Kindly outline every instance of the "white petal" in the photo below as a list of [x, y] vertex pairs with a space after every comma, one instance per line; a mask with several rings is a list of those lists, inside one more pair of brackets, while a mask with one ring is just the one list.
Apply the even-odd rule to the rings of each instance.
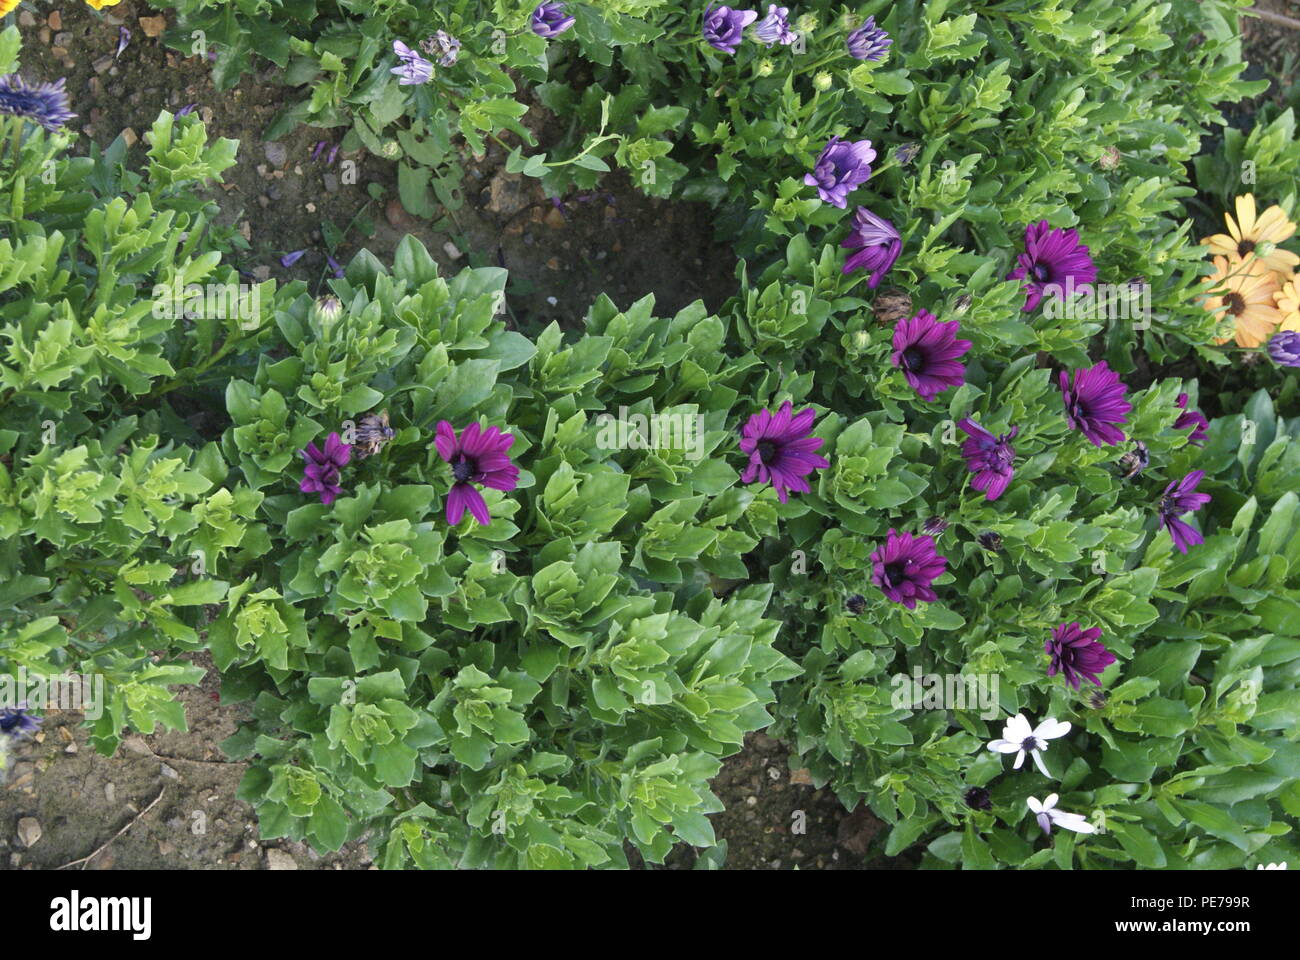
[[1069, 721], [1063, 722], [1058, 721], [1053, 718], [1046, 718], [1032, 733], [1036, 738], [1053, 739], [1063, 736], [1070, 731], [1072, 725]]
[[1055, 807], [1055, 806], [1060, 797], [1057, 794], [1053, 793], [1046, 798], [1043, 803], [1043, 807], [1046, 809]]
[[1029, 808], [1033, 813], [1038, 814], [1044, 811], [1044, 805], [1039, 802], [1035, 797], [1031, 796], [1027, 798], [1027, 804]]
[[1051, 775], [1047, 769], [1042, 759], [1042, 752], [1036, 750], [1031, 751], [1033, 759], [1038, 769], [1042, 772], [1044, 776], [1050, 777]]
[[1023, 763], [1025, 756], [1025, 751], [1020, 750], [1013, 765], [1013, 769], [1020, 769]]
[[1005, 723], [1003, 737], [1013, 740], [1022, 741], [1033, 733], [1032, 727], [1023, 714], [1016, 714]]
[[1081, 815], [1054, 810], [1050, 810], [1048, 814], [1057, 826], [1078, 833], [1089, 834], [1095, 833], [1096, 828]]
[[1020, 748], [1019, 743], [1015, 743], [1005, 740], [996, 740], [988, 743], [988, 749], [1000, 753], [1007, 754], [1017, 752]]

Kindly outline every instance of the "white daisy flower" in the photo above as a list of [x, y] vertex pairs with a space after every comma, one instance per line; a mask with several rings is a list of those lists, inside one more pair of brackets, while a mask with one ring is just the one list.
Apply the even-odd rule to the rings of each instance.
[[1034, 797], [1027, 797], [1027, 803], [1030, 809], [1037, 817], [1038, 822], [1045, 834], [1050, 834], [1053, 825], [1079, 833], [1086, 834], [1096, 833], [1094, 825], [1088, 822], [1084, 816], [1055, 809], [1055, 804], [1059, 798], [1057, 794], [1051, 794], [1041, 803]]
[[1258, 870], [1288, 870], [1287, 862], [1281, 862], [1279, 863], [1260, 864], [1255, 868]]
[[1070, 731], [1072, 725], [1068, 722], [1061, 722], [1049, 717], [1033, 729], [1023, 714], [1017, 714], [1005, 723], [1002, 738], [991, 741], [987, 746], [989, 750], [1006, 754], [1017, 753], [1013, 768], [1018, 769], [1022, 766], [1026, 752], [1030, 754], [1041, 772], [1046, 776], [1051, 776], [1043, 762], [1041, 754], [1047, 747], [1047, 741], [1063, 736]]

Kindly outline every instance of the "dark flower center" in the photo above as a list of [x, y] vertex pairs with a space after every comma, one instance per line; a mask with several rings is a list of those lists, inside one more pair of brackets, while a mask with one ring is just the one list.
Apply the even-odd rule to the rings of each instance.
[[461, 455], [452, 465], [453, 476], [456, 482], [461, 483], [467, 482], [478, 472], [476, 463], [471, 459]]
[[778, 450], [777, 444], [771, 440], [760, 440], [757, 445], [757, 450], [760, 460], [765, 464], [770, 464], [775, 457]]
[[1041, 262], [1035, 262], [1032, 267], [1031, 271], [1036, 281], [1040, 283], [1044, 283], [1050, 279], [1051, 275], [1050, 267], [1046, 264]]
[[897, 585], [905, 579], [905, 567], [906, 565], [904, 561], [896, 561], [885, 565], [884, 570], [884, 575], [887, 582], [891, 585]]
[[1042, 749], [1037, 740], [1033, 736], [1029, 736], [1021, 743], [1021, 749], [1025, 751], [1031, 751], [1039, 749]]
[[1256, 246], [1254, 240], [1244, 239], [1239, 242], [1237, 249], [1240, 256], [1244, 256], [1254, 251]]
[[1228, 312], [1234, 316], [1239, 316], [1246, 310], [1246, 304], [1244, 299], [1239, 293], [1233, 292], [1227, 295], [1224, 299]]
[[920, 370], [925, 366], [926, 358], [925, 354], [919, 347], [913, 346], [903, 350], [902, 355], [902, 364], [905, 369], [910, 372], [916, 372]]

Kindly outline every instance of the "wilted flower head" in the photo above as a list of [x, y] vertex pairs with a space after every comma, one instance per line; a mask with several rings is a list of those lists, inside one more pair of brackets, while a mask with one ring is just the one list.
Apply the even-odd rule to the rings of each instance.
[[0, 114], [15, 116], [30, 120], [48, 131], [57, 131], [77, 115], [70, 112], [68, 97], [64, 89], [65, 80], [61, 78], [54, 82], [30, 86], [17, 73], [0, 77]]
[[300, 452], [305, 459], [304, 477], [300, 484], [300, 491], [307, 493], [318, 493], [322, 504], [330, 505], [342, 492], [339, 482], [341, 468], [349, 462], [351, 455], [351, 447], [343, 442], [338, 433], [329, 433], [323, 451], [313, 443]]
[[956, 425], [969, 436], [962, 444], [962, 454], [967, 461], [968, 469], [976, 475], [971, 485], [974, 490], [986, 491], [986, 500], [990, 501], [998, 499], [1008, 486], [1013, 476], [1015, 452], [1009, 441], [1018, 434], [1019, 427], [1013, 427], [1008, 433], [998, 436], [991, 433], [970, 418], [965, 418]]
[[1270, 356], [1277, 364], [1290, 367], [1300, 367], [1300, 332], [1292, 330], [1285, 330], [1273, 335], [1268, 342], [1267, 349]]
[[871, 162], [875, 160], [876, 154], [870, 140], [851, 142], [842, 141], [838, 136], [832, 136], [817, 159], [813, 172], [805, 175], [805, 184], [816, 187], [821, 200], [842, 209], [846, 208], [846, 195], [871, 177]]
[[899, 321], [911, 315], [913, 304], [912, 299], [908, 293], [900, 289], [894, 288], [878, 295], [873, 301], [871, 306], [875, 319], [882, 324], [895, 324]]
[[1028, 312], [1037, 307], [1045, 294], [1049, 293], [1064, 301], [1067, 292], [1091, 285], [1096, 279], [1097, 273], [1087, 246], [1081, 245], [1076, 230], [1051, 229], [1046, 219], [1025, 227], [1025, 251], [1017, 257], [1018, 266], [1007, 275], [1007, 279], [1025, 279], [1026, 301], [1022, 310]]
[[6, 735], [15, 740], [32, 733], [39, 729], [43, 719], [27, 712], [27, 707], [25, 701], [14, 708], [0, 708], [0, 735]]
[[1108, 698], [1104, 690], [1098, 689], [1092, 689], [1086, 694], [1085, 701], [1090, 709], [1101, 710], [1105, 708], [1108, 702]]
[[1081, 815], [1058, 810], [1054, 807], [1059, 798], [1057, 794], [1051, 794], [1041, 803], [1034, 797], [1027, 797], [1027, 806], [1036, 816], [1039, 825], [1045, 834], [1050, 834], [1053, 825], [1079, 833], [1086, 834], [1094, 834], [1096, 828]]
[[1120, 164], [1122, 157], [1121, 153], [1115, 146], [1108, 146], [1098, 160], [1098, 165], [1104, 170], [1111, 171], [1117, 169]]
[[1067, 424], [1073, 429], [1080, 430], [1094, 446], [1114, 445], [1123, 441], [1126, 435], [1113, 424], [1126, 423], [1126, 415], [1132, 408], [1125, 395], [1127, 390], [1117, 374], [1103, 360], [1089, 369], [1073, 371], [1073, 382], [1063, 369], [1059, 374], [1059, 382], [1062, 393]]
[[378, 453], [395, 435], [396, 431], [390, 426], [388, 413], [385, 409], [377, 414], [369, 413], [362, 417], [356, 428], [356, 450], [359, 458], [365, 458]]
[[912, 162], [919, 153], [921, 149], [920, 143], [910, 142], [904, 144], [896, 149], [895, 154], [896, 159], [901, 165], [906, 165]]
[[1190, 546], [1203, 543], [1203, 537], [1196, 529], [1179, 518], [1183, 514], [1198, 510], [1212, 499], [1210, 495], [1194, 491], [1204, 475], [1204, 470], [1194, 470], [1178, 481], [1169, 483], [1157, 504], [1160, 524], [1169, 532], [1175, 547], [1181, 553], [1186, 554]]
[[1189, 397], [1187, 393], [1180, 393], [1176, 399], [1176, 405], [1184, 411], [1177, 419], [1174, 424], [1174, 429], [1180, 431], [1191, 427], [1191, 432], [1188, 438], [1188, 442], [1199, 447], [1203, 446], [1208, 436], [1208, 421], [1199, 411], [1188, 409]]
[[1072, 688], [1079, 690], [1081, 677], [1100, 687], [1099, 674], [1117, 658], [1100, 642], [1101, 629], [1096, 627], [1084, 630], [1077, 621], [1053, 627], [1052, 636], [1045, 643], [1044, 650], [1052, 657], [1048, 672], [1049, 678], [1061, 672]]
[[888, 273], [901, 253], [901, 238], [891, 221], [876, 215], [866, 208], [858, 206], [853, 217], [851, 233], [840, 243], [841, 248], [857, 250], [847, 258], [842, 270], [843, 275], [859, 268], [868, 270], [868, 287], [874, 290]]
[[970, 350], [971, 342], [955, 338], [961, 326], [957, 320], [940, 323], [934, 315], [922, 310], [910, 319], [901, 321], [895, 327], [891, 362], [902, 369], [907, 381], [924, 401], [929, 402], [946, 389], [964, 384], [965, 367], [957, 360]]
[[439, 65], [446, 67], [452, 66], [457, 62], [462, 43], [453, 36], [442, 30], [437, 30], [434, 35], [421, 42], [421, 47], [428, 55], [437, 56]]
[[390, 73], [399, 76], [399, 85], [416, 85], [425, 83], [432, 79], [433, 73], [433, 65], [419, 54], [400, 41], [394, 40], [393, 49], [399, 60], [399, 66], [391, 69]]
[[1121, 474], [1125, 479], [1132, 479], [1138, 476], [1146, 467], [1149, 463], [1149, 453], [1145, 444], [1140, 441], [1134, 441], [1134, 449], [1122, 455], [1118, 463]]
[[1017, 714], [1005, 722], [1002, 737], [991, 741], [986, 747], [991, 751], [1006, 754], [1017, 753], [1012, 769], [1020, 769], [1027, 753], [1039, 769], [1046, 777], [1051, 775], [1042, 760], [1041, 753], [1047, 749], [1048, 740], [1058, 738], [1069, 732], [1072, 725], [1068, 722], [1059, 722], [1053, 718], [1048, 718], [1033, 728], [1023, 714]]
[[864, 597], [860, 594], [854, 594], [846, 599], [845, 604], [848, 611], [855, 616], [861, 614], [865, 609], [866, 602]]
[[576, 22], [576, 18], [566, 14], [564, 2], [542, 2], [534, 11], [530, 19], [530, 25], [533, 32], [542, 38], [551, 39], [565, 32]]
[[740, 449], [750, 457], [741, 479], [743, 483], [767, 483], [770, 479], [781, 503], [787, 502], [789, 490], [804, 493], [811, 489], [805, 478], [815, 470], [829, 468], [829, 462], [815, 453], [824, 443], [823, 439], [811, 436], [816, 412], [810, 407], [792, 415], [792, 402], [786, 401], [775, 415], [764, 409], [751, 416], [742, 431]]
[[986, 788], [980, 787], [971, 787], [965, 793], [963, 797], [964, 802], [969, 808], [977, 810], [990, 810], [992, 807], [991, 797], [989, 792]]
[[890, 601], [902, 604], [910, 610], [915, 609], [918, 600], [933, 602], [938, 598], [930, 584], [946, 571], [946, 558], [938, 554], [931, 536], [914, 536], [906, 532], [900, 533], [891, 528], [884, 544], [870, 554], [873, 568], [872, 580]]
[[454, 481], [447, 501], [446, 518], [450, 525], [458, 525], [467, 508], [479, 525], [487, 526], [491, 519], [486, 503], [474, 484], [502, 491], [515, 490], [520, 470], [512, 462], [506, 452], [513, 443], [513, 434], [502, 434], [495, 425], [484, 432], [476, 421], [461, 430], [458, 440], [456, 431], [447, 420], [437, 423], [435, 445], [440, 457], [451, 465]]
[[936, 516], [932, 516], [925, 521], [922, 527], [923, 532], [932, 537], [936, 537], [940, 535], [948, 528], [949, 524], [947, 520], [942, 517]]
[[855, 59], [877, 62], [881, 61], [892, 42], [887, 32], [875, 25], [874, 16], [868, 16], [862, 25], [848, 34], [846, 40], [849, 54]]
[[755, 35], [759, 41], [770, 47], [776, 43], [787, 45], [794, 43], [797, 38], [797, 33], [792, 29], [788, 20], [789, 9], [785, 7], [780, 7], [775, 4], [770, 4], [765, 18], [756, 25]]
[[703, 37], [709, 45], [722, 52], [734, 54], [742, 38], [743, 30], [758, 18], [757, 12], [735, 10], [725, 5], [717, 7], [709, 7], [704, 14], [702, 33]]
[[1003, 539], [1001, 535], [994, 531], [983, 531], [977, 537], [977, 542], [985, 549], [991, 552], [997, 552], [1001, 550], [1003, 546]]

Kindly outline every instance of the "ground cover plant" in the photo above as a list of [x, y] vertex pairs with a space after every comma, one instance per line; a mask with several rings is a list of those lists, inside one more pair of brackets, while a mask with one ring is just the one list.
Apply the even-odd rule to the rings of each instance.
[[[647, 194], [713, 206], [717, 233], [741, 254], [732, 298], [658, 317], [652, 296], [622, 305], [601, 296], [569, 327], [510, 314], [507, 270], [486, 265], [443, 271], [413, 235], [384, 260], [365, 250], [332, 266], [324, 283], [251, 281], [231, 264], [243, 243], [207, 190], [240, 155], [188, 111], [157, 116], [134, 163], [124, 143], [72, 157], [68, 91], [19, 70], [19, 31], [0, 33], [0, 334], [1, 663], [6, 673], [102, 675], [106, 699], [92, 741], [111, 754], [127, 731], [185, 725], [171, 689], [202, 674], [181, 656], [205, 650], [249, 720], [222, 748], [248, 768], [238, 793], [256, 810], [259, 832], [330, 851], [367, 834], [384, 868], [604, 868], [663, 862], [680, 842], [723, 862], [710, 817], [723, 807], [709, 783], [754, 730], [783, 738], [809, 779], [885, 823], [875, 852], [929, 868], [1253, 868], [1293, 857], [1300, 763], [1300, 497], [1300, 319], [1293, 113], [1270, 107], [1248, 134], [1225, 126], [1223, 110], [1268, 86], [1243, 79], [1237, 4], [827, 4], [749, 9], [660, 3], [443, 5], [182, 1], [167, 39], [176, 49], [210, 59], [218, 86], [240, 85], [268, 63], [295, 98], [267, 138], [310, 124], [327, 132], [317, 151], [363, 149], [392, 163], [406, 209], [433, 222], [465, 203], [464, 164], [494, 142], [561, 207], [604, 185], [615, 167]], [[3, 703], [7, 747], [39, 728], [40, 703]]]

